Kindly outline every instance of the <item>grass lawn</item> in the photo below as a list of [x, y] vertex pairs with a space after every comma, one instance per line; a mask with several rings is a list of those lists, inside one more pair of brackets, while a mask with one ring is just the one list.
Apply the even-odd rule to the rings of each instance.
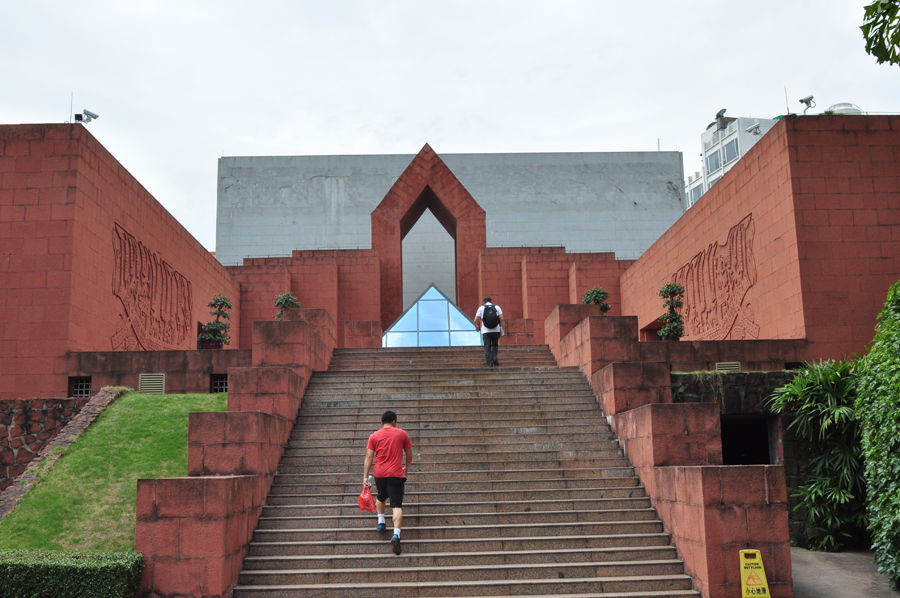
[[86, 551], [134, 551], [136, 480], [140, 478], [181, 477], [187, 475], [187, 447], [188, 413], [200, 411], [225, 411], [227, 395], [149, 395], [130, 393], [116, 400], [43, 476], [41, 481], [23, 499], [17, 508], [0, 522], [0, 547], [7, 549], [17, 548]]

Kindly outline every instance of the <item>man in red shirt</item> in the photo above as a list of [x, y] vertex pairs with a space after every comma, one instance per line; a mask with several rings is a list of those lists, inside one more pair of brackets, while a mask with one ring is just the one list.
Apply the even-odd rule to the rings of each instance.
[[[395, 555], [401, 554], [400, 537], [402, 521], [402, 507], [405, 483], [413, 457], [410, 438], [405, 431], [397, 427], [397, 417], [395, 412], [388, 410], [381, 416], [382, 428], [371, 435], [368, 440], [364, 469], [364, 485], [368, 483], [368, 474], [375, 459], [374, 476], [377, 490], [376, 509], [378, 516], [378, 530], [385, 530], [385, 500], [390, 498], [394, 531], [391, 542]], [[403, 456], [405, 452], [407, 465], [403, 466]]]

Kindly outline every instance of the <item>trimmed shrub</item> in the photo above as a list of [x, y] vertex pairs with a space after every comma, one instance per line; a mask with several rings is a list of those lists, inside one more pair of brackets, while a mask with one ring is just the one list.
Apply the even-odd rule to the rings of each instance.
[[788, 425], [811, 458], [804, 471], [804, 481], [793, 496], [800, 499], [794, 510], [806, 514], [807, 521], [816, 528], [817, 534], [809, 540], [811, 547], [823, 550], [840, 550], [848, 540], [864, 538], [866, 525], [865, 488], [859, 426], [855, 408], [857, 396], [857, 380], [852, 363], [827, 360], [814, 364], [806, 364], [790, 383], [774, 391], [769, 401], [772, 412], [789, 414], [793, 417]]
[[88, 553], [24, 550], [0, 550], [0, 598], [133, 598], [140, 588], [140, 582], [143, 565], [142, 555], [138, 553]]
[[900, 585], [900, 281], [891, 287], [877, 324], [873, 344], [868, 354], [860, 360], [858, 414], [860, 418], [865, 465], [865, 478], [867, 483], [869, 528], [876, 560], [880, 572], [888, 576], [894, 586]]
[[683, 299], [685, 292], [685, 288], [680, 284], [673, 282], [669, 282], [659, 290], [658, 295], [665, 299], [663, 305], [668, 311], [657, 319], [664, 325], [656, 332], [662, 339], [680, 339], [684, 334], [684, 327], [683, 318], [677, 310], [683, 306]]
[[294, 309], [302, 307], [299, 300], [289, 292], [286, 292], [276, 297], [274, 303], [275, 307], [279, 308], [279, 310], [275, 316], [278, 321], [282, 321], [284, 312], [289, 309]]
[[198, 336], [198, 341], [202, 343], [215, 343], [226, 345], [230, 343], [230, 335], [228, 335], [231, 324], [220, 320], [219, 318], [230, 319], [229, 311], [233, 306], [229, 299], [223, 295], [217, 295], [208, 303], [208, 307], [212, 308], [210, 314], [216, 316], [216, 320], [207, 322], [203, 327], [203, 331]]
[[605, 315], [612, 307], [607, 303], [610, 297], [608, 292], [602, 287], [595, 287], [585, 292], [583, 296], [583, 304], [594, 304], [600, 306], [601, 315]]

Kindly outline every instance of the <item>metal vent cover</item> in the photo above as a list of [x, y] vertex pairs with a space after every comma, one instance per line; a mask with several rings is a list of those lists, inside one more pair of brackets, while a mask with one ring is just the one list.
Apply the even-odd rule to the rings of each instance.
[[740, 362], [716, 362], [715, 367], [716, 371], [731, 372], [741, 372], [741, 366]]
[[139, 392], [146, 394], [165, 394], [165, 374], [161, 373], [143, 373], [139, 375]]

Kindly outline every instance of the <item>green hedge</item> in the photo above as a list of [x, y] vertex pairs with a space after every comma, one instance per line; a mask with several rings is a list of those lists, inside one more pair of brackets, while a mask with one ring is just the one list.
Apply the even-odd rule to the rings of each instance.
[[889, 576], [892, 584], [900, 586], [900, 281], [890, 289], [876, 328], [876, 335], [869, 353], [860, 362], [857, 409], [861, 425], [868, 499], [869, 529], [880, 572]]
[[0, 550], [0, 598], [133, 598], [140, 588], [140, 582], [143, 565], [142, 555], [138, 553], [88, 553], [24, 550]]

